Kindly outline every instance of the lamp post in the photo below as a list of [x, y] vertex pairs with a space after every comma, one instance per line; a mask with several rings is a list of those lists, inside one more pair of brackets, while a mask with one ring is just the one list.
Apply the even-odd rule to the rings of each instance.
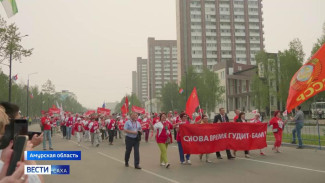
[[29, 77], [32, 75], [37, 74], [37, 72], [32, 73], [28, 74], [27, 87], [27, 117], [29, 117]]
[[[9, 45], [10, 50], [9, 61], [9, 97], [8, 101], [11, 102], [11, 94], [12, 78], [12, 63], [13, 47], [13, 38], [11, 38]], [[21, 37], [18, 38], [28, 37], [27, 36], [29, 35], [25, 35]]]

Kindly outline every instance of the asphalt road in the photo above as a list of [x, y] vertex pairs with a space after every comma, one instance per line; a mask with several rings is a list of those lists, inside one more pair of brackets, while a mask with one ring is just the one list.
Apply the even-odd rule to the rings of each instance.
[[[244, 158], [244, 152], [237, 152], [238, 157], [234, 160], [227, 160], [225, 156], [223, 160], [217, 160], [214, 154], [210, 154], [210, 159], [214, 162], [209, 164], [204, 161], [200, 161], [198, 155], [191, 155], [192, 165], [181, 165], [179, 162], [178, 149], [175, 143], [168, 147], [168, 158], [171, 165], [170, 169], [159, 166], [159, 161], [160, 153], [158, 147], [152, 139], [149, 143], [141, 142], [140, 149], [140, 153], [142, 170], [137, 170], [132, 167], [124, 168], [124, 158], [125, 146], [122, 139], [115, 140], [114, 145], [109, 146], [107, 141], [102, 142], [98, 148], [92, 147], [89, 142], [83, 142], [81, 147], [77, 146], [74, 136], [70, 141], [65, 140], [58, 134], [53, 137], [52, 141], [54, 150], [82, 150], [82, 161], [39, 161], [38, 164], [45, 164], [70, 165], [70, 175], [44, 175], [46, 183], [129, 183], [153, 183], [165, 183], [169, 182], [178, 183], [206, 183], [217, 182], [236, 183], [240, 182], [245, 183], [288, 183], [292, 182], [299, 183], [305, 183], [309, 182], [316, 183], [325, 183], [325, 151], [318, 151], [310, 149], [304, 149], [300, 150], [290, 147], [282, 147], [282, 153], [276, 153], [272, 152], [271, 147], [265, 148], [266, 156], [260, 156], [258, 151], [251, 151], [251, 158], [248, 159]], [[130, 165], [133, 165], [133, 152], [131, 155]], [[41, 145], [35, 149], [40, 151], [43, 145]], [[38, 126], [34, 125], [31, 128], [35, 130]], [[224, 156], [226, 152], [222, 152]]]

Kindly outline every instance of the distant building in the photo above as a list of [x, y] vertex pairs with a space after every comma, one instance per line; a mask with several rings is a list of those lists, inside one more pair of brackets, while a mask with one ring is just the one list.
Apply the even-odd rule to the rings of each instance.
[[149, 99], [157, 98], [161, 96], [161, 90], [163, 86], [169, 82], [177, 82], [178, 76], [177, 48], [176, 44], [177, 44], [176, 40], [155, 40], [155, 38], [148, 38], [148, 61], [149, 67], [148, 65], [149, 78], [148, 82], [149, 88]]
[[145, 102], [148, 98], [148, 63], [147, 59], [143, 59], [142, 57], [137, 57], [137, 68], [136, 75], [137, 73], [136, 81], [137, 87], [137, 92], [135, 92], [138, 98], [141, 102]]
[[132, 71], [132, 93], [136, 94], [136, 96], [138, 96], [137, 85], [137, 72], [136, 71]]

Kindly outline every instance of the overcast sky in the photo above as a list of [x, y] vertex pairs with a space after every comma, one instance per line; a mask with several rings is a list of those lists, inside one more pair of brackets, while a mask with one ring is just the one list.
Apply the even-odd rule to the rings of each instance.
[[[68, 90], [75, 93], [82, 104], [87, 107], [94, 108], [102, 105], [103, 101], [109, 102], [118, 101], [127, 93], [131, 93], [132, 81], [131, 71], [136, 69], [136, 56], [147, 57], [147, 37], [153, 37], [160, 39], [176, 39], [176, 0], [170, 0], [47, 0], [16, 0], [20, 12], [8, 20], [1, 6], [0, 13], [9, 23], [15, 22], [23, 34], [28, 34], [23, 43], [25, 47], [35, 49], [31, 57], [22, 59], [23, 63], [15, 62], [13, 66], [13, 74], [19, 73], [19, 82], [26, 82], [28, 73], [38, 72], [38, 74], [30, 77], [30, 85], [41, 85], [49, 78], [55, 85], [57, 91]], [[309, 56], [313, 44], [322, 33], [322, 25], [325, 20], [325, 0], [263, 0], [264, 32], [266, 51], [271, 52], [276, 52], [287, 48], [290, 41], [296, 37], [301, 39], [306, 55]], [[1, 66], [4, 72], [8, 73], [8, 67]]]

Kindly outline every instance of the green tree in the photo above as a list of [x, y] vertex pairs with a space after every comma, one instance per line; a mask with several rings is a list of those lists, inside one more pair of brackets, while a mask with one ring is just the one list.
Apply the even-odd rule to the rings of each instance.
[[[141, 102], [133, 92], [131, 95], [127, 95], [128, 100], [129, 104], [129, 112], [133, 111], [131, 110], [133, 105], [135, 106], [142, 107], [143, 107], [142, 103]], [[120, 102], [121, 103], [118, 103], [115, 107], [114, 111], [118, 113], [121, 113], [121, 107], [124, 105], [125, 101], [125, 97], [123, 97]]]
[[180, 104], [181, 94], [179, 94], [178, 86], [177, 83], [173, 82], [168, 82], [168, 83], [164, 85], [161, 91], [161, 96], [160, 100], [162, 103], [162, 111], [168, 112], [166, 111], [172, 111], [176, 110], [179, 111], [183, 109], [183, 108]]
[[224, 92], [224, 88], [220, 86], [220, 82], [217, 74], [207, 68], [203, 68], [202, 72], [198, 72], [193, 69], [193, 67], [189, 67], [187, 71], [182, 78], [181, 83], [179, 87], [184, 89], [184, 93], [180, 95], [178, 93], [179, 86], [175, 83], [169, 83], [163, 86], [161, 100], [164, 111], [175, 110], [181, 111], [185, 110], [187, 98], [189, 97], [194, 87], [196, 86], [201, 108], [206, 112], [210, 112], [214, 111], [217, 102], [221, 102], [221, 96]]
[[323, 24], [323, 32], [321, 36], [319, 37], [321, 38], [318, 38], [316, 43], [314, 43], [311, 53], [311, 56], [315, 54], [320, 47], [325, 43], [325, 21]]
[[280, 74], [279, 90], [280, 88], [279, 93], [282, 104], [286, 105], [286, 101], [288, 96], [289, 86], [290, 88], [290, 82], [294, 74], [299, 70], [302, 65], [303, 55], [305, 54], [301, 53], [298, 53], [302, 50], [302, 46], [297, 46], [298, 44], [297, 45], [292, 47], [291, 45], [295, 43], [290, 42], [292, 43], [288, 44], [290, 45], [290, 49], [278, 53], [279, 57], [280, 65], [280, 69], [279, 76]]

